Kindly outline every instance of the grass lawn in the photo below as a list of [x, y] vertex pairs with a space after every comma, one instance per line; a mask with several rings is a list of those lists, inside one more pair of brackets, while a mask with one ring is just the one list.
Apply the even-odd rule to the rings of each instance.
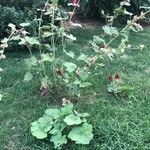
[[[82, 97], [75, 105], [77, 111], [90, 113], [89, 122], [93, 124], [94, 132], [94, 138], [89, 145], [84, 146], [71, 143], [63, 147], [63, 150], [150, 150], [150, 41], [150, 29], [145, 29], [141, 34], [135, 33], [130, 37], [130, 41], [136, 44], [145, 44], [146, 46], [143, 51], [135, 50], [129, 50], [125, 52], [125, 54], [120, 57], [114, 57], [114, 61], [105, 61], [106, 66], [97, 71], [97, 76], [94, 78], [91, 77], [92, 87], [88, 88], [88, 91], [82, 90]], [[60, 101], [59, 96], [52, 95], [47, 97], [39, 95], [39, 86], [38, 82], [23, 83], [23, 77], [25, 72], [23, 59], [29, 57], [28, 52], [20, 50], [16, 52], [7, 52], [7, 59], [0, 62], [0, 66], [5, 69], [2, 78], [2, 82], [0, 86], [4, 94], [4, 98], [0, 103], [0, 150], [53, 150], [53, 144], [50, 143], [48, 138], [46, 141], [38, 140], [31, 135], [30, 130], [30, 123], [40, 117], [47, 108], [55, 106]], [[107, 77], [114, 73], [119, 73], [125, 81], [128, 84], [134, 87], [134, 92], [127, 98], [120, 97], [119, 99], [111, 95], [109, 95], [106, 89], [108, 82]], [[89, 48], [87, 45], [88, 40], [92, 39], [92, 36], [99, 33], [99, 29], [93, 29], [85, 30], [79, 29], [73, 31], [77, 37], [78, 41], [69, 45], [68, 48], [78, 54], [83, 51], [88, 53]]]

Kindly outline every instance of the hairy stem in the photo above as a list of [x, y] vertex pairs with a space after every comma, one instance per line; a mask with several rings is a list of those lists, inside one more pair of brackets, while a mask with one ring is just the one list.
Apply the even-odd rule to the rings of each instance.
[[53, 4], [52, 16], [51, 20], [52, 28], [51, 32], [52, 32], [51, 42], [53, 54], [54, 59], [53, 62], [53, 74], [54, 82], [54, 86], [56, 86], [56, 72], [55, 74], [56, 70], [56, 51], [55, 38], [54, 30], [55, 18], [55, 7]]
[[[112, 39], [107, 43], [106, 48], [115, 40], [119, 37], [122, 32], [123, 32], [131, 25], [135, 22], [136, 22], [133, 18], [131, 22], [131, 23], [126, 25], [120, 32], [119, 34], [118, 34]], [[144, 13], [139, 16], [139, 20], [149, 13], [150, 13], [150, 10], [148, 10], [148, 11]]]

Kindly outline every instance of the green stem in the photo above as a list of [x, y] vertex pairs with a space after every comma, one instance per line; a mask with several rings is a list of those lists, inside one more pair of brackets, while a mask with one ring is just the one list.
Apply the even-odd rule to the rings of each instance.
[[[48, 1], [46, 2], [44, 8], [42, 9], [39, 21], [38, 28], [38, 38], [40, 41], [41, 37], [41, 30], [42, 20], [44, 13], [45, 10], [49, 1], [50, 0], [46, 0]], [[40, 55], [40, 57], [42, 52], [41, 51], [41, 46], [39, 46]]]
[[30, 46], [29, 45], [27, 46], [31, 56], [32, 56], [32, 51]]
[[[47, 2], [45, 4], [44, 8], [42, 9], [39, 21], [38, 28], [38, 39], [41, 40], [41, 30], [42, 20], [44, 13], [44, 12], [46, 9], [47, 5], [49, 2], [49, 0], [47, 0]], [[40, 67], [44, 75], [45, 78], [46, 74], [44, 62], [40, 62]], [[42, 56], [42, 48], [40, 44], [39, 46], [39, 51], [41, 60], [42, 59], [41, 54]], [[39, 68], [39, 72], [42, 79], [43, 77], [43, 76]]]
[[[118, 37], [119, 37], [121, 33], [125, 31], [131, 24], [132, 26], [132, 23], [136, 22], [134, 21], [136, 20], [132, 19], [131, 23], [127, 25], [121, 30], [119, 34], [118, 34], [111, 40], [110, 40], [106, 46], [106, 48]], [[139, 18], [140, 18], [144, 17], [146, 14], [150, 13], [150, 10], [140, 15]], [[139, 20], [140, 20], [141, 19], [139, 19]]]
[[[66, 43], [65, 45], [65, 39], [63, 35], [62, 36], [62, 46], [63, 52], [62, 57], [63, 61], [65, 59], [64, 56], [65, 51], [65, 47]], [[63, 68], [63, 63], [62, 65], [62, 70]]]
[[53, 64], [53, 71], [54, 85], [56, 88], [56, 52], [55, 39], [54, 29], [54, 25], [55, 21], [54, 22], [55, 16], [55, 7], [53, 4], [52, 16], [51, 20], [52, 28], [52, 32], [51, 30], [52, 34], [51, 40], [53, 55], [54, 59]]
[[[76, 6], [75, 6], [72, 12], [73, 13], [72, 17], [71, 15], [69, 20], [71, 21], [73, 16], [75, 12], [77, 8]], [[81, 0], [79, 0], [77, 4], [79, 5], [80, 1]]]

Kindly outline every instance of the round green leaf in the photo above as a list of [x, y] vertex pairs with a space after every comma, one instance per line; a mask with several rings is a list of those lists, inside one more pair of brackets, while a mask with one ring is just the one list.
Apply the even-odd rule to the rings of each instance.
[[62, 108], [61, 108], [60, 112], [61, 116], [63, 116], [71, 114], [73, 110], [73, 104], [71, 103], [69, 104], [68, 104]]
[[72, 139], [71, 140], [76, 142], [76, 144], [89, 144], [89, 143], [93, 138], [92, 129], [92, 125], [91, 125], [87, 123], [83, 123], [81, 126], [75, 127], [69, 132], [68, 138]]
[[64, 120], [65, 123], [70, 126], [73, 125], [78, 125], [82, 123], [82, 121], [79, 116], [75, 116], [74, 114], [69, 114], [71, 115], [66, 116]]
[[67, 68], [66, 69], [70, 74], [71, 72], [72, 74], [73, 70], [74, 72], [77, 67], [77, 65], [73, 63], [69, 62], [65, 62], [63, 65]]
[[62, 145], [67, 143], [67, 140], [66, 135], [62, 135], [62, 134], [60, 131], [58, 134], [52, 135], [50, 141], [53, 142], [56, 149], [61, 149]]
[[32, 135], [36, 137], [38, 139], [43, 139], [47, 137], [47, 133], [42, 130], [39, 125], [37, 121], [35, 123], [34, 121], [31, 125], [31, 131]]
[[45, 112], [45, 114], [55, 119], [59, 118], [60, 114], [60, 111], [57, 109], [47, 109]]

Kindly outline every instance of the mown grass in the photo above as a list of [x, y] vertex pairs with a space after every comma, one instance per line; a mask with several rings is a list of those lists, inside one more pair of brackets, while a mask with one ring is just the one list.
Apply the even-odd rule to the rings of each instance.
[[[84, 146], [75, 144], [71, 142], [62, 148], [65, 150], [150, 150], [150, 77], [150, 46], [149, 42], [150, 38], [150, 29], [147, 29], [140, 34], [136, 33], [133, 33], [129, 40], [135, 44], [145, 44], [146, 46], [143, 51], [135, 50], [129, 50], [125, 52], [125, 54], [120, 57], [115, 57], [113, 62], [109, 61], [105, 61], [106, 66], [98, 70], [95, 78], [91, 77], [92, 87], [82, 92], [82, 98], [75, 104], [76, 110], [83, 112], [87, 112], [90, 114], [89, 121], [93, 124], [94, 134], [94, 138], [89, 145]], [[49, 107], [53, 107], [57, 102], [59, 98], [54, 95], [44, 97], [39, 95], [39, 85], [37, 81], [33, 81], [27, 84], [23, 82], [23, 77], [25, 72], [23, 59], [29, 57], [28, 52], [19, 50], [17, 51], [7, 53], [7, 59], [1, 62], [0, 64], [4, 70], [2, 77], [1, 89], [3, 90], [4, 98], [0, 103], [0, 150], [53, 150], [53, 144], [49, 143], [49, 139], [45, 140], [38, 140], [33, 137], [30, 132], [30, 123], [42, 115], [45, 109]], [[107, 79], [109, 75], [114, 73], [119, 73], [128, 85], [133, 86], [135, 90], [128, 98], [124, 97], [117, 98], [107, 93], [106, 87], [108, 83]], [[77, 37], [78, 41], [69, 45], [68, 48], [78, 54], [83, 51], [89, 54], [89, 48], [87, 45], [87, 41], [91, 39], [93, 35], [97, 34], [98, 35], [100, 31], [99, 29], [95, 29], [87, 30], [79, 29], [72, 31]]]

